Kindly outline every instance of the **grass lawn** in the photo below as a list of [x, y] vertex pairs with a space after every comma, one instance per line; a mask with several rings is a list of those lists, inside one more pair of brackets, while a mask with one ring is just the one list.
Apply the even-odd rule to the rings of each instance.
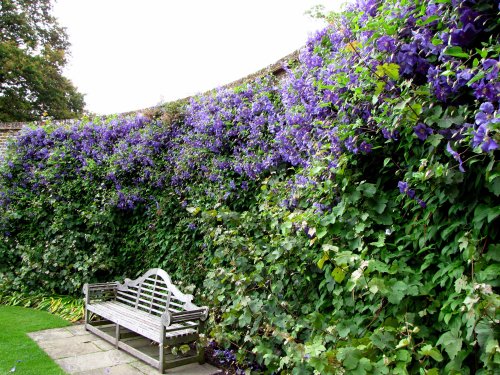
[[65, 374], [36, 343], [29, 338], [26, 333], [46, 329], [68, 326], [70, 323], [58, 317], [52, 315], [46, 312], [19, 307], [4, 306], [0, 306], [0, 374], [10, 374], [14, 366], [17, 368], [11, 373], [14, 375], [38, 375], [45, 374], [50, 375]]

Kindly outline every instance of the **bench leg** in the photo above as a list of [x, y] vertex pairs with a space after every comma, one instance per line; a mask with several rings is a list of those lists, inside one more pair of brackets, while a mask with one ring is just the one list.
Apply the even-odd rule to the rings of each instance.
[[198, 362], [201, 366], [202, 365], [205, 363], [205, 347], [198, 344], [197, 343], [198, 349], [197, 347]]
[[85, 308], [84, 313], [84, 321], [85, 329], [86, 327], [89, 322], [89, 313], [87, 309], [88, 308]]
[[163, 375], [165, 368], [165, 327], [162, 323], [161, 331], [159, 347], [159, 370]]
[[115, 331], [115, 341], [116, 339], [115, 344], [116, 348], [118, 348], [118, 346], [120, 338], [120, 325], [118, 324], [116, 324]]
[[[197, 343], [196, 341], [196, 346], [198, 358], [198, 363], [200, 364], [204, 364], [205, 362], [205, 345], [204, 345], [198, 341]], [[201, 321], [199, 322], [199, 326], [198, 328], [200, 333], [204, 332], [206, 323], [205, 321]]]

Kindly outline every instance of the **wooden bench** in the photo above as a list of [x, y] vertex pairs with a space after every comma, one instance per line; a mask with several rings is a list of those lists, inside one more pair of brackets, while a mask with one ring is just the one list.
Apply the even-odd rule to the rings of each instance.
[[[197, 342], [208, 315], [208, 308], [195, 306], [192, 302], [193, 296], [184, 294], [173, 284], [168, 274], [160, 269], [151, 269], [142, 276], [135, 280], [125, 279], [123, 284], [116, 282], [92, 284], [85, 284], [83, 290], [85, 297], [85, 329], [97, 335], [158, 369], [162, 373], [166, 369], [194, 362], [204, 363], [204, 351]], [[185, 354], [179, 355], [171, 348], [180, 347]]]

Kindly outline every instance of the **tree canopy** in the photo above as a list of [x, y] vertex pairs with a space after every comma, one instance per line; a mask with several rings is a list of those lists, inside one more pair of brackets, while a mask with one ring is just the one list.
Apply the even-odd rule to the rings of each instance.
[[52, 5], [50, 0], [1, 0], [0, 5], [0, 121], [4, 122], [15, 121], [29, 121], [41, 118], [44, 114], [59, 119], [72, 118], [81, 115], [85, 104], [83, 94], [79, 93], [71, 81], [62, 75], [62, 70], [66, 63], [66, 56], [70, 45], [65, 29], [59, 25], [56, 18], [51, 14]]

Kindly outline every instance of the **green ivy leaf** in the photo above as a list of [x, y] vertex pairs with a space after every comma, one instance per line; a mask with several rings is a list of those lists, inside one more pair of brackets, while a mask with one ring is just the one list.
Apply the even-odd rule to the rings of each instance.
[[[402, 349], [403, 350], [398, 350], [396, 353], [396, 360], [400, 362], [406, 362], [406, 363], [410, 362], [412, 357], [411, 356], [410, 352], [408, 350]], [[398, 348], [406, 346], [409, 344], [409, 340], [405, 338], [406, 339], [402, 339], [396, 348]]]
[[359, 257], [351, 252], [352, 251], [342, 251], [338, 253], [334, 259], [336, 264], [340, 266], [346, 266], [351, 264], [355, 262]]
[[445, 114], [445, 116], [437, 121], [437, 125], [441, 128], [445, 129], [450, 127], [455, 124], [461, 124], [465, 121], [464, 120], [463, 116], [459, 115], [455, 116], [446, 116]]
[[368, 374], [373, 367], [370, 360], [368, 358], [364, 357], [359, 360], [359, 361], [358, 365], [356, 369], [352, 371], [352, 374], [357, 375], [364, 375]]
[[341, 283], [345, 278], [345, 273], [342, 268], [338, 267], [335, 267], [331, 274], [334, 279], [337, 283]]
[[387, 297], [389, 302], [395, 304], [399, 304], [404, 297], [405, 297], [408, 287], [406, 283], [402, 281], [398, 281], [394, 283], [394, 284], [390, 290], [390, 291]]
[[369, 197], [369, 198], [374, 196], [377, 191], [377, 189], [376, 185], [369, 183], [363, 183], [361, 184], [360, 184], [356, 190], [357, 190], [363, 194], [364, 196]]
[[317, 266], [321, 269], [323, 269], [324, 265], [324, 264], [329, 258], [328, 254], [325, 252], [322, 257], [317, 263]]
[[468, 58], [469, 56], [469, 54], [463, 51], [461, 47], [457, 46], [449, 46], [442, 52], [446, 55], [447, 55], [455, 57], [459, 57]]
[[379, 199], [378, 199], [373, 206], [374, 210], [379, 214], [382, 214], [387, 206], [388, 199], [384, 197], [383, 197]]
[[304, 348], [305, 349], [305, 353], [309, 354], [314, 357], [318, 356], [325, 351], [326, 351], [326, 347], [322, 344], [319, 342], [315, 342], [311, 344], [306, 344]]
[[263, 303], [261, 300], [256, 299], [249, 301], [248, 305], [252, 313], [256, 314], [257, 313], [262, 309]]
[[422, 347], [419, 351], [420, 354], [424, 356], [429, 356], [435, 360], [439, 362], [443, 361], [443, 357], [441, 353], [435, 348], [428, 344]]
[[441, 345], [451, 359], [453, 360], [461, 349], [462, 345], [462, 338], [458, 337], [456, 333], [449, 331], [440, 336], [436, 344], [437, 345]]
[[342, 363], [348, 371], [349, 370], [353, 370], [357, 368], [359, 362], [362, 357], [362, 355], [361, 351], [355, 348], [350, 347], [346, 348], [340, 348], [337, 354], [337, 359], [342, 362]]
[[380, 331], [372, 334], [370, 337], [371, 342], [377, 347], [382, 350], [389, 348], [394, 347], [395, 341], [395, 337], [393, 333], [385, 331]]
[[400, 66], [398, 64], [390, 63], [385, 63], [378, 66], [377, 65], [376, 72], [379, 77], [389, 76], [388, 77], [394, 80], [398, 80], [399, 78], [399, 70]]
[[325, 228], [322, 228], [318, 230], [316, 234], [316, 237], [319, 239], [323, 238], [328, 232], [329, 231]]
[[432, 146], [437, 147], [441, 141], [444, 137], [440, 134], [432, 134], [427, 138], [426, 142], [430, 143]]

